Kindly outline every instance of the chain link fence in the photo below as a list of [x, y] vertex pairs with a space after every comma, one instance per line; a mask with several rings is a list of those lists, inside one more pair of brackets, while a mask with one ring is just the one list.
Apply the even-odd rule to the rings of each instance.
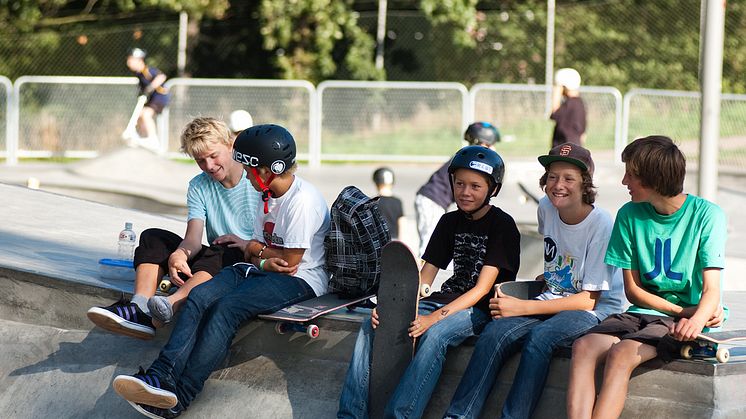
[[10, 116], [12, 85], [11, 81], [7, 77], [0, 76], [0, 154], [7, 148], [8, 138], [14, 135], [9, 129], [10, 125], [8, 123]]
[[161, 140], [168, 142], [168, 151], [173, 152], [179, 151], [181, 129], [196, 116], [219, 117], [227, 121], [231, 112], [242, 108], [250, 113], [255, 124], [268, 123], [278, 123], [288, 128], [296, 140], [299, 157], [307, 158], [309, 151], [309, 141], [312, 130], [313, 107], [315, 100], [315, 89], [311, 83], [304, 81], [280, 80], [199, 79], [188, 79], [178, 78], [167, 81], [172, 97], [171, 102], [162, 119], [167, 121], [167, 128], [161, 132], [167, 132], [167, 138]]
[[26, 76], [18, 78], [14, 85], [14, 106], [17, 111], [18, 154], [22, 157], [91, 157], [97, 154], [124, 145], [121, 136], [129, 120], [137, 99], [136, 79], [132, 77], [76, 77], [54, 76]]
[[[671, 91], [644, 89], [633, 89], [624, 97], [624, 117], [622, 137], [626, 142], [649, 135], [659, 134], [671, 137], [679, 144], [688, 161], [695, 164], [699, 157], [699, 143], [700, 129], [699, 118], [692, 118], [692, 115], [700, 115], [701, 101], [699, 92]], [[719, 151], [719, 163], [721, 171], [743, 172], [746, 167], [746, 108], [746, 95], [723, 94], [721, 104]]]
[[463, 130], [469, 122], [468, 97], [467, 89], [459, 83], [393, 82], [359, 82], [327, 81], [319, 84], [321, 155], [328, 160], [376, 160], [441, 161], [460, 147]]
[[[554, 122], [549, 120], [547, 97], [552, 93], [545, 86], [504, 84], [476, 84], [471, 90], [471, 96], [474, 112], [474, 120], [488, 121], [498, 126], [503, 138], [503, 142], [500, 147], [501, 153], [514, 156], [532, 157], [544, 153], [550, 148]], [[622, 97], [620, 92], [614, 88], [607, 87], [583, 86], [580, 91], [587, 110], [587, 135], [586, 144], [594, 153], [594, 159], [614, 162], [616, 151], [622, 147], [620, 126], [622, 114]]]

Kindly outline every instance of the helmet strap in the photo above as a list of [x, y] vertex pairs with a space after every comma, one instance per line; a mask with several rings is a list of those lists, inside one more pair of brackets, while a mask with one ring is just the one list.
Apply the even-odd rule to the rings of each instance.
[[[490, 187], [489, 192], [484, 201], [477, 209], [471, 211], [467, 211], [462, 209], [457, 205], [458, 209], [463, 213], [468, 220], [473, 220], [473, 215], [489, 204], [492, 197], [496, 195], [497, 189], [497, 185], [489, 181]], [[455, 200], [455, 192], [453, 184], [453, 173], [449, 177], [449, 181], [451, 188], [452, 195], [454, 195]]]
[[272, 182], [276, 176], [273, 172], [268, 178], [266, 184], [262, 180], [257, 169], [254, 167], [250, 167], [255, 180], [259, 186], [261, 190], [262, 196], [262, 200], [264, 203], [264, 213], [267, 214], [268, 212], [268, 199], [272, 196], [272, 192], [269, 188], [269, 186]]

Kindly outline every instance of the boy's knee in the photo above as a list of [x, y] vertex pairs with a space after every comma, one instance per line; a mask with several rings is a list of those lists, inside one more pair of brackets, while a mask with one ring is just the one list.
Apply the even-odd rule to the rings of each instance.
[[623, 341], [613, 345], [607, 354], [606, 361], [607, 368], [618, 369], [633, 369], [637, 364], [636, 360], [639, 358], [638, 351], [636, 347], [623, 340]]
[[595, 347], [587, 336], [583, 336], [576, 340], [572, 345], [572, 357], [586, 358], [592, 355], [596, 351]]

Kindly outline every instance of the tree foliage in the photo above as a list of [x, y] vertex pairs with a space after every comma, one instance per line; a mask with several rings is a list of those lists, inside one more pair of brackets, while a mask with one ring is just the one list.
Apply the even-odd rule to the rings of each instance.
[[351, 10], [351, 0], [262, 0], [260, 10], [261, 33], [264, 37], [263, 45], [266, 50], [274, 51], [276, 55], [275, 64], [281, 69], [283, 78], [294, 79], [304, 79], [316, 82], [345, 75], [354, 79], [380, 79], [383, 73], [375, 69], [373, 61], [374, 42], [371, 36], [363, 31], [357, 24], [357, 15]]

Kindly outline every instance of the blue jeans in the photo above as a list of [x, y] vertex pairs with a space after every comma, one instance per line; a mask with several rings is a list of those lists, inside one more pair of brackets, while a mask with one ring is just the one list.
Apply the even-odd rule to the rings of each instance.
[[520, 361], [511, 389], [504, 404], [501, 416], [505, 418], [529, 418], [536, 406], [543, 390], [554, 350], [559, 346], [568, 345], [599, 322], [596, 316], [586, 311], [563, 311], [552, 316], [508, 317], [491, 321], [484, 329], [478, 340], [469, 363], [445, 415], [449, 418], [478, 418], [504, 362], [512, 355], [522, 350]]
[[[436, 323], [419, 338], [416, 355], [405, 371], [397, 387], [385, 409], [385, 416], [401, 418], [410, 417], [421, 417], [438, 381], [446, 355], [449, 346], [457, 346], [467, 338], [478, 333], [489, 320], [489, 316], [481, 310], [472, 308], [458, 312]], [[363, 324], [357, 338], [351, 362], [345, 380], [339, 404], [338, 418], [368, 418], [369, 377], [370, 373], [371, 351], [374, 333], [370, 320], [366, 320]], [[441, 308], [443, 304], [427, 301], [421, 301], [418, 310], [420, 315], [425, 315]]]
[[183, 305], [169, 340], [147, 372], [152, 373], [174, 387], [179, 402], [185, 409], [202, 389], [205, 381], [223, 360], [241, 323], [262, 314], [272, 312], [300, 301], [315, 297], [315, 293], [304, 280], [286, 275], [249, 269], [250, 265], [242, 263], [224, 268], [212, 279], [194, 288]]

